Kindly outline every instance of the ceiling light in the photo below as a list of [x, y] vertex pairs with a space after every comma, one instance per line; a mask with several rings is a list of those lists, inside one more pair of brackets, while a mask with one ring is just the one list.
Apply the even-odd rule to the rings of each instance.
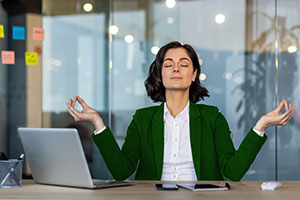
[[92, 11], [93, 7], [94, 6], [90, 3], [85, 3], [83, 6], [83, 8], [85, 12], [89, 12]]
[[152, 54], [156, 55], [158, 53], [159, 49], [159, 47], [157, 46], [153, 46], [151, 49]]
[[202, 73], [201, 73], [199, 77], [200, 80], [203, 81], [206, 79], [206, 74]]
[[124, 38], [125, 42], [128, 43], [132, 43], [134, 39], [134, 37], [133, 36], [129, 34], [130, 35], [126, 35]]
[[111, 25], [109, 28], [109, 32], [113, 35], [117, 34], [119, 30], [117, 26], [115, 25]]
[[225, 16], [222, 14], [217, 14], [215, 17], [216, 24], [217, 23], [219, 24], [224, 23], [225, 19]]
[[293, 53], [297, 51], [297, 47], [293, 45], [292, 45], [288, 47], [288, 51], [289, 53]]
[[165, 3], [168, 8], [172, 8], [176, 5], [176, 1], [174, 0], [166, 0], [166, 2]]
[[169, 24], [173, 24], [174, 22], [174, 18], [170, 17], [168, 18], [167, 19], [167, 23]]

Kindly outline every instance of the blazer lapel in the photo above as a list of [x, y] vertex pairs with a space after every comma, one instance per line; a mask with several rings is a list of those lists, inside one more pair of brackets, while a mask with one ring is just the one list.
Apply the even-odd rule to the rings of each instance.
[[200, 180], [200, 166], [201, 146], [201, 117], [200, 112], [196, 105], [194, 103], [190, 102], [189, 114], [190, 120], [190, 139], [192, 154], [194, 165], [196, 173], [198, 180]]
[[156, 164], [158, 175], [157, 179], [161, 180], [163, 162], [164, 150], [164, 124], [163, 119], [164, 103], [162, 103], [154, 114], [152, 121], [152, 135], [153, 143], [154, 153]]

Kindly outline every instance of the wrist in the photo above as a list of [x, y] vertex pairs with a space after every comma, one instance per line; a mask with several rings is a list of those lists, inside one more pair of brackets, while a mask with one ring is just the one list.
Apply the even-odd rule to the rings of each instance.
[[262, 117], [256, 124], [253, 128], [256, 130], [260, 132], [264, 132], [267, 127], [266, 126], [265, 124], [264, 126], [264, 122], [263, 124], [262, 120], [263, 122]]
[[92, 122], [94, 126], [97, 131], [102, 129], [106, 126], [105, 125], [102, 119], [98, 114], [93, 120]]

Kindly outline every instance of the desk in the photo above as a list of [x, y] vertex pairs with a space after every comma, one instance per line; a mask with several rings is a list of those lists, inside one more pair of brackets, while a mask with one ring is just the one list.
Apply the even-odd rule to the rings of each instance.
[[[230, 182], [231, 190], [227, 191], [202, 191], [194, 192], [181, 188], [177, 191], [158, 191], [155, 187], [155, 181], [134, 181], [135, 185], [131, 186], [100, 189], [85, 189], [65, 187], [51, 186], [35, 184], [32, 180], [24, 180], [21, 188], [0, 189], [0, 199], [70, 199], [74, 200], [78, 199], [85, 200], [93, 199], [102, 200], [100, 199], [144, 200], [153, 199], [158, 200], [162, 199], [166, 200], [181, 199], [179, 200], [188, 199], [223, 199], [227, 200], [243, 199], [247, 200], [249, 199], [258, 200], [262, 199], [266, 200], [289, 199], [287, 200], [295, 199], [300, 200], [300, 181], [281, 181], [282, 187], [275, 191], [263, 191], [260, 189], [261, 181]], [[224, 185], [224, 183], [218, 181], [214, 182], [209, 183]]]

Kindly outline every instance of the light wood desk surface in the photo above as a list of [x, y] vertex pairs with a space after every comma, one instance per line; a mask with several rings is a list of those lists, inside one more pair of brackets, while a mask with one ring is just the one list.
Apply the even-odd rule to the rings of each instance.
[[[52, 186], [36, 184], [31, 180], [23, 180], [22, 187], [18, 188], [0, 189], [0, 199], [74, 199], [72, 200], [79, 199], [94, 199], [103, 200], [101, 199], [144, 200], [153, 199], [158, 200], [163, 199], [167, 200], [180, 199], [222, 199], [227, 200], [243, 199], [247, 200], [249, 199], [258, 200], [262, 199], [267, 200], [287, 199], [290, 200], [295, 199], [300, 200], [300, 181], [279, 181], [282, 183], [282, 187], [275, 191], [262, 191], [260, 188], [262, 181], [228, 182], [231, 186], [231, 190], [227, 191], [202, 191], [194, 192], [181, 188], [177, 191], [158, 191], [155, 187], [155, 181], [135, 181], [136, 184], [132, 186], [118, 187], [102, 189], [86, 189], [66, 187]], [[208, 182], [216, 184], [223, 185], [225, 184], [221, 182]]]

